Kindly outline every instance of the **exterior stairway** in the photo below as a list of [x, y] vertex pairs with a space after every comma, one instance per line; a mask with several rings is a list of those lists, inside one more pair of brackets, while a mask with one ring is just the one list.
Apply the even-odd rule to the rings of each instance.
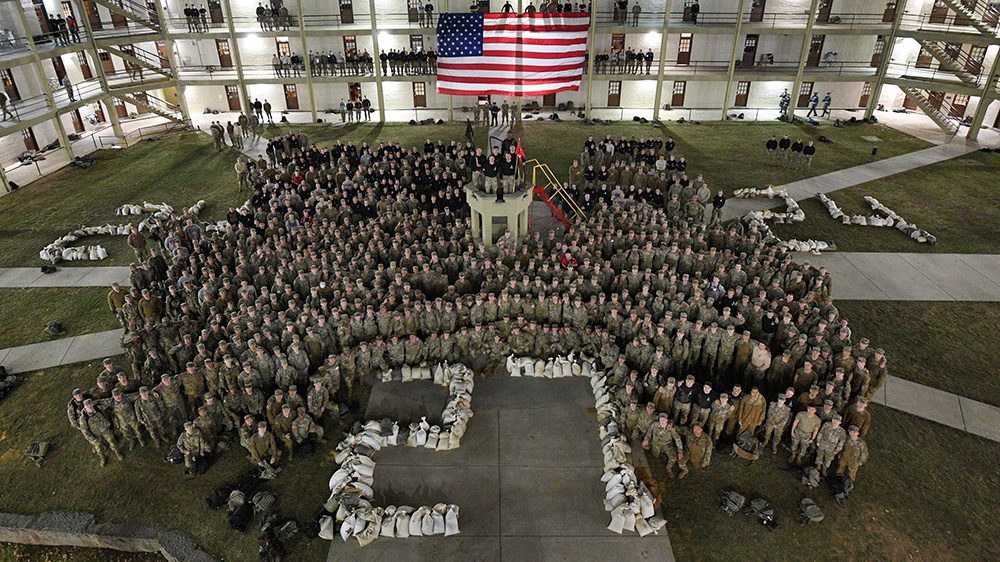
[[147, 93], [143, 96], [138, 96], [133, 94], [117, 93], [112, 94], [122, 100], [146, 109], [155, 114], [165, 118], [175, 123], [187, 125], [180, 107]]
[[954, 11], [962, 15], [969, 20], [969, 24], [974, 27], [984, 35], [991, 37], [996, 37], [998, 14], [997, 8], [992, 6], [984, 0], [941, 0], [946, 4]]
[[952, 73], [967, 85], [978, 88], [979, 87], [980, 77], [968, 71], [959, 59], [950, 55], [945, 46], [942, 42], [923, 40], [919, 40], [922, 47], [937, 60], [941, 68]]
[[110, 11], [118, 14], [133, 22], [137, 23], [157, 32], [161, 32], [161, 26], [154, 8], [150, 8], [143, 3], [135, 0], [94, 0], [95, 3], [104, 7]]
[[944, 110], [935, 108], [928, 97], [920, 90], [913, 88], [903, 88], [906, 97], [910, 99], [929, 117], [940, 127], [945, 131], [952, 135], [956, 134], [959, 129], [959, 120], [949, 115], [946, 109]]

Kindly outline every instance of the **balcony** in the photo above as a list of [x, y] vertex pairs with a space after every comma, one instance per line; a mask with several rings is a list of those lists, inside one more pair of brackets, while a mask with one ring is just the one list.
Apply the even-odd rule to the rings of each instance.
[[[691, 21], [683, 11], [671, 11], [669, 19], [670, 31], [685, 32], [725, 33], [730, 29], [735, 27], [739, 19], [737, 11], [725, 12], [700, 12], [697, 24]], [[892, 25], [891, 19], [887, 22], [884, 13], [842, 13], [831, 15], [828, 21], [815, 23], [814, 27], [828, 34], [835, 34], [839, 31], [858, 30], [882, 31]], [[742, 27], [746, 30], [776, 30], [803, 33], [808, 22], [808, 14], [804, 12], [795, 14], [785, 13], [773, 13], [753, 14], [748, 11], [742, 17]], [[649, 30], [662, 29], [663, 25], [664, 11], [642, 11], [637, 18], [630, 12], [626, 18], [616, 19], [614, 11], [598, 11], [596, 17], [598, 28], [644, 29]]]

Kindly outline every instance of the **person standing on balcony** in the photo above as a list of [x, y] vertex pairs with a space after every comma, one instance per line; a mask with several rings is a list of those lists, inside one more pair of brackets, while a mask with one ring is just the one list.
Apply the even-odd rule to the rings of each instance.
[[260, 27], [261, 31], [266, 31], [265, 26], [266, 15], [266, 11], [262, 4], [263, 3], [259, 3], [255, 11], [256, 17]]
[[200, 28], [201, 32], [208, 32], [208, 27], [207, 10], [203, 4], [202, 6], [198, 11], [200, 24]]
[[68, 76], [69, 75], [64, 75], [60, 83], [64, 88], [68, 96], [70, 102], [75, 102], [76, 100], [73, 93], [73, 85]]
[[690, 10], [691, 20], [693, 25], [697, 25], [698, 16], [700, 12], [700, 6], [698, 0], [694, 0], [693, 4], [690, 6]]
[[271, 105], [266, 98], [263, 103], [263, 111], [267, 118], [268, 122], [272, 124], [274, 123], [271, 111]]
[[259, 120], [262, 120], [263, 115], [262, 112], [262, 105], [259, 98], [255, 98], [253, 104], [253, 108], [254, 112]]
[[80, 43], [81, 41], [78, 24], [74, 16], [70, 15], [66, 20], [68, 30], [72, 37], [72, 41], [75, 43]]
[[4, 93], [0, 91], [0, 109], [2, 109], [3, 117], [3, 121], [7, 120], [8, 116], [13, 119], [15, 116], [9, 111], [8, 106], [8, 96]]
[[639, 19], [641, 12], [641, 7], [637, 1], [632, 10], [632, 27], [638, 27]]
[[422, 23], [422, 27], [426, 27], [429, 28], [433, 27], [433, 16], [434, 8], [432, 3], [429, 1], [423, 6], [424, 16]]

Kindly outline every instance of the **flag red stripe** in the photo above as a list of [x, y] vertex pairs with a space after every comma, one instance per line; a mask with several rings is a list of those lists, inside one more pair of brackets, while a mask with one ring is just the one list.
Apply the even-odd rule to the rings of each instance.
[[587, 38], [583, 37], [568, 39], [536, 39], [521, 37], [514, 37], [506, 36], [504, 37], [484, 37], [484, 43], [488, 44], [492, 43], [513, 44], [540, 45], [582, 45], [586, 44]]
[[483, 56], [504, 57], [511, 57], [515, 59], [519, 58], [523, 59], [527, 58], [534, 59], [560, 59], [578, 57], [582, 57], [586, 51], [573, 51], [557, 53], [539, 52], [510, 50], [484, 49]]
[[443, 70], [496, 71], [525, 72], [552, 72], [579, 69], [583, 69], [583, 63], [575, 64], [557, 65], [553, 65], [542, 67], [513, 64], [485, 64], [483, 63], [471, 64], [439, 62], [437, 66]]
[[487, 31], [515, 31], [538, 32], [584, 32], [588, 31], [589, 25], [580, 25], [522, 25], [501, 24], [497, 25], [487, 25], [484, 30]]
[[486, 95], [490, 94], [497, 95], [505, 95], [514, 97], [523, 96], [537, 96], [551, 94], [566, 91], [579, 91], [579, 84], [548, 89], [538, 90], [532, 90], [526, 94], [513, 89], [493, 88], [461, 89], [442, 87], [437, 88], [438, 93], [454, 95]]
[[532, 85], [549, 84], [563, 82], [567, 82], [581, 79], [577, 77], [536, 78], [512, 78], [512, 79], [492, 77], [486, 78], [478, 76], [454, 76], [450, 75], [440, 77], [439, 80], [450, 82], [473, 83], [480, 83], [487, 82], [495, 84], [512, 85]]
[[533, 14], [507, 14], [491, 12], [484, 14], [484, 20], [497, 19], [535, 18], [533, 19], [550, 18], [554, 19], [583, 18], [590, 19], [590, 12], [558, 12], [558, 15], [553, 16], [552, 14], [543, 12], [536, 12]]

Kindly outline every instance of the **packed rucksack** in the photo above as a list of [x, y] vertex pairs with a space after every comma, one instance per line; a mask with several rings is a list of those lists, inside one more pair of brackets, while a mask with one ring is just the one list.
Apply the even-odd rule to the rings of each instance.
[[720, 506], [730, 517], [742, 510], [746, 502], [746, 497], [733, 490], [729, 490], [722, 494]]
[[820, 472], [814, 467], [810, 466], [803, 470], [802, 482], [808, 489], [814, 489], [818, 487], [820, 483]]
[[776, 528], [777, 524], [775, 520], [773, 506], [766, 500], [762, 498], [756, 498], [751, 500], [747, 508], [743, 511], [744, 515], [748, 515], [752, 516], [760, 523], [770, 529]]
[[829, 485], [833, 493], [836, 500], [842, 507], [846, 506], [846, 501], [848, 497], [853, 489], [853, 482], [849, 476], [845, 475], [837, 475], [828, 479]]
[[743, 432], [739, 436], [734, 444], [733, 453], [741, 458], [753, 462], [759, 459], [760, 454], [762, 447], [758, 438], [749, 432]]
[[824, 513], [812, 498], [804, 498], [800, 503], [800, 511], [801, 521], [803, 524], [814, 523], [818, 523], [823, 521], [825, 517]]

